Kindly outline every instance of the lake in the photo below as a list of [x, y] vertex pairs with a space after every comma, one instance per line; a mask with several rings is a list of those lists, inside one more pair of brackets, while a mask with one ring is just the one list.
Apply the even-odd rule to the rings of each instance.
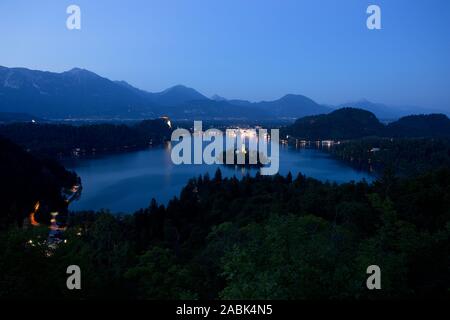
[[[81, 198], [70, 205], [70, 209], [75, 211], [107, 209], [116, 213], [122, 212], [131, 213], [150, 204], [151, 199], [155, 198], [159, 203], [167, 204], [169, 200], [178, 195], [189, 179], [207, 173], [212, 177], [219, 166], [224, 177], [230, 177], [234, 175], [239, 178], [249, 173], [253, 175], [259, 170], [240, 167], [227, 167], [220, 165], [173, 165], [170, 155], [171, 146], [169, 142], [167, 145], [134, 152], [80, 159], [65, 160], [64, 165], [70, 170], [74, 170], [81, 177], [83, 186]], [[319, 149], [297, 148], [293, 146], [280, 146], [280, 174], [285, 175], [290, 171], [294, 178], [300, 173], [324, 181], [342, 182], [366, 180], [371, 182], [375, 177], [367, 172], [357, 170], [333, 158], [326, 152]]]

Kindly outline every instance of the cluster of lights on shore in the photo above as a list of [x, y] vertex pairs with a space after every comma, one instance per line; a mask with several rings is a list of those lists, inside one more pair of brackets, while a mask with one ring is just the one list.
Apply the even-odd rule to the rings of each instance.
[[[51, 212], [50, 215], [51, 216], [49, 230], [49, 235], [47, 239], [43, 241], [39, 241], [31, 239], [28, 240], [26, 244], [33, 247], [44, 245], [48, 246], [47, 257], [52, 255], [51, 249], [55, 249], [61, 243], [67, 244], [69, 240], [65, 239], [55, 238], [54, 235], [57, 232], [62, 232], [66, 231], [67, 227], [66, 226], [62, 227], [58, 225], [57, 220], [58, 212]], [[36, 221], [35, 215], [39, 210], [41, 206], [40, 201], [37, 201], [34, 206], [32, 211], [29, 216], [29, 221], [31, 226], [36, 227], [40, 226], [40, 223]], [[80, 190], [80, 185], [74, 185], [70, 190], [72, 197], [77, 194]], [[78, 236], [82, 236], [81, 229], [75, 234]], [[71, 198], [65, 199], [65, 203], [70, 203]]]
[[[171, 137], [171, 141], [174, 145], [171, 150], [171, 160], [176, 165], [191, 165], [204, 164], [211, 165], [216, 164], [239, 165], [260, 165], [260, 175], [273, 175], [279, 172], [279, 129], [271, 129], [269, 135], [268, 130], [258, 127], [255, 129], [226, 129], [225, 133], [218, 129], [213, 128], [203, 131], [203, 125], [202, 121], [194, 121], [194, 129], [192, 133], [188, 129], [179, 128], [173, 131]], [[233, 152], [228, 152], [236, 150], [236, 157], [233, 156]], [[244, 149], [248, 143], [248, 151]], [[249, 157], [245, 156], [249, 153]]]

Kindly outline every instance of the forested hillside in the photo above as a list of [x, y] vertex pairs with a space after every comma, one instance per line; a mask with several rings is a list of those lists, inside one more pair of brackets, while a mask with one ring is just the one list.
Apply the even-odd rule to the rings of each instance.
[[450, 119], [445, 115], [441, 114], [419, 115], [411, 115], [385, 125], [380, 122], [373, 113], [362, 109], [350, 108], [342, 108], [327, 114], [304, 117], [299, 119], [292, 125], [283, 128], [282, 133], [299, 139], [310, 140], [341, 140], [356, 139], [373, 136], [382, 137], [401, 137], [405, 138], [420, 137], [450, 137]]
[[360, 169], [374, 171], [380, 173], [386, 170], [392, 171], [393, 173], [404, 176], [406, 175], [411, 176], [438, 169], [443, 167], [450, 168], [450, 139], [448, 138], [376, 138], [367, 138], [356, 140], [346, 141], [329, 149], [332, 154], [337, 157]]
[[112, 152], [138, 148], [143, 148], [153, 144], [159, 144], [168, 139], [170, 139], [171, 129], [166, 120], [161, 119], [143, 121], [134, 125], [98, 124], [76, 126], [60, 124], [17, 123], [0, 126], [0, 136], [6, 137], [25, 148], [35, 153], [53, 157], [58, 155], [65, 156], [74, 154]]
[[[15, 277], [23, 278], [20, 286], [5, 292], [0, 285], [0, 296], [78, 298], [203, 299], [341, 299], [416, 298], [450, 297], [450, 266], [450, 171], [446, 169], [417, 177], [403, 180], [387, 176], [372, 184], [363, 182], [338, 185], [320, 182], [300, 175], [296, 178], [279, 176], [236, 179], [222, 179], [220, 171], [212, 178], [205, 176], [190, 181], [179, 198], [171, 201], [166, 208], [153, 201], [150, 207], [128, 216], [116, 216], [105, 213], [78, 213], [71, 216], [66, 244], [61, 245], [50, 258], [42, 254], [43, 247], [23, 248], [32, 231], [11, 230], [1, 235], [0, 254], [4, 263], [0, 263], [0, 283]], [[65, 269], [68, 264], [78, 264], [83, 271], [83, 290], [65, 290]], [[378, 264], [382, 271], [383, 290], [368, 291], [365, 285], [367, 266]], [[33, 273], [23, 272], [27, 262], [37, 266]]]
[[413, 115], [404, 117], [388, 125], [385, 135], [392, 137], [450, 137], [450, 119], [446, 115], [440, 114], [431, 114], [427, 115]]
[[63, 188], [69, 188], [78, 182], [77, 176], [73, 173], [67, 171], [61, 166], [53, 160], [40, 160], [25, 152], [18, 146], [0, 137], [0, 221], [0, 229], [4, 229], [9, 226], [14, 225], [22, 225], [23, 220], [32, 212], [37, 202], [40, 203], [42, 215], [35, 218], [48, 222], [50, 211], [58, 211], [66, 207], [61, 192]]

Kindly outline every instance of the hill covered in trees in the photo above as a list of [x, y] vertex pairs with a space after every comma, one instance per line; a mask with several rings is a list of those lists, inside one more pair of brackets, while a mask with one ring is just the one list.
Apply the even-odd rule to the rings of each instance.
[[[66, 244], [61, 244], [50, 258], [45, 255], [43, 246], [30, 247], [25, 244], [28, 238], [36, 239], [36, 231], [11, 229], [0, 234], [0, 283], [7, 283], [8, 279], [20, 279], [15, 286], [0, 286], [0, 297], [64, 298], [189, 299], [348, 299], [449, 298], [450, 276], [448, 271], [450, 246], [450, 173], [449, 168], [404, 180], [388, 176], [372, 184], [366, 182], [338, 184], [323, 183], [300, 175], [293, 180], [292, 176], [254, 177], [223, 179], [219, 170], [214, 177], [203, 176], [190, 181], [179, 197], [164, 207], [153, 201], [149, 208], [141, 210], [132, 215], [116, 216], [103, 212], [87, 212], [70, 215]], [[79, 264], [83, 273], [83, 290], [66, 290], [66, 269], [69, 264]], [[382, 290], [366, 290], [367, 266], [378, 264], [382, 271]], [[34, 273], [27, 272], [26, 265], [34, 265]]]
[[401, 118], [397, 121], [391, 123], [387, 126], [385, 135], [392, 137], [450, 137], [450, 120], [445, 114], [431, 114], [429, 115], [412, 115]]
[[361, 139], [346, 141], [329, 149], [332, 154], [338, 158], [343, 160], [353, 166], [361, 169], [373, 171], [381, 173], [387, 170], [402, 176], [411, 176], [438, 169], [442, 167], [446, 168], [450, 168], [450, 138], [367, 138]]
[[77, 176], [73, 173], [67, 171], [55, 161], [49, 160], [40, 160], [22, 150], [20, 147], [7, 140], [0, 137], [0, 221], [0, 229], [4, 229], [11, 225], [21, 225], [24, 219], [34, 210], [34, 206], [39, 202], [43, 215], [39, 217], [39, 213], [36, 218], [45, 221], [49, 221], [49, 211], [58, 211], [66, 207], [62, 193], [63, 188], [69, 188], [78, 182]]
[[355, 139], [372, 136], [385, 137], [450, 137], [450, 120], [447, 116], [442, 114], [420, 115], [411, 115], [385, 125], [380, 122], [373, 113], [362, 109], [352, 108], [343, 108], [334, 111], [328, 114], [304, 117], [299, 119], [293, 124], [281, 130], [285, 135], [289, 135], [296, 138], [308, 140], [342, 140]]
[[351, 139], [366, 136], [376, 135], [383, 130], [383, 126], [375, 116], [370, 112], [361, 109], [351, 108], [343, 108], [327, 114], [304, 117], [299, 119], [292, 125], [285, 130], [286, 134], [308, 140], [316, 140], [331, 139], [335, 140], [342, 139]]
[[152, 144], [159, 144], [168, 139], [170, 139], [171, 129], [165, 119], [156, 119], [154, 120], [145, 120], [134, 125], [98, 124], [75, 126], [63, 124], [17, 123], [0, 126], [0, 136], [4, 136], [30, 151], [34, 153], [52, 157], [57, 155], [66, 156], [74, 154], [112, 152], [130, 149], [143, 148]]

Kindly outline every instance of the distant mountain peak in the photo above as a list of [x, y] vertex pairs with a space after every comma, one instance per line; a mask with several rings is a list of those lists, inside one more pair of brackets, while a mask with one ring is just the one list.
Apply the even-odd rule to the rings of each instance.
[[63, 73], [77, 74], [84, 73], [95, 74], [95, 73], [86, 69], [81, 68], [77, 67], [75, 67]]
[[374, 119], [377, 119], [376, 115], [372, 112], [364, 109], [352, 107], [345, 107], [335, 110], [330, 113], [329, 114], [351, 116], [358, 116], [362, 117], [363, 116]]
[[219, 95], [215, 94], [211, 97], [211, 100], [218, 101], [227, 101], [227, 99]]
[[168, 88], [161, 92], [162, 93], [164, 93], [172, 91], [190, 90], [195, 90], [184, 85], [178, 84], [179, 85], [175, 85]]
[[106, 80], [110, 81], [110, 80], [99, 75], [93, 72], [86, 69], [76, 67], [64, 72], [62, 72], [61, 75], [75, 78], [76, 79], [91, 79], [91, 80], [95, 79], [99, 79]]
[[381, 119], [388, 120], [397, 119], [408, 114], [418, 112], [416, 111], [424, 112], [424, 108], [409, 106], [396, 106], [388, 105], [381, 103], [373, 102], [365, 98], [359, 99], [359, 100], [347, 102], [336, 107], [340, 108], [345, 107], [350, 107], [361, 108], [373, 112], [377, 117]]
[[305, 100], [311, 101], [313, 100], [303, 95], [297, 94], [287, 94], [285, 95], [278, 100], [283, 101], [288, 101]]
[[66, 72], [78, 72], [85, 71], [87, 70], [77, 67], [75, 67], [71, 69]]
[[182, 85], [176, 85], [169, 88], [159, 93], [154, 94], [157, 98], [157, 102], [162, 105], [176, 105], [185, 103], [189, 101], [200, 100], [209, 100], [208, 98], [199, 92], [192, 88]]
[[285, 99], [299, 97], [304, 97], [304, 96], [299, 94], [295, 94], [289, 93], [290, 94], [286, 94], [280, 99]]

